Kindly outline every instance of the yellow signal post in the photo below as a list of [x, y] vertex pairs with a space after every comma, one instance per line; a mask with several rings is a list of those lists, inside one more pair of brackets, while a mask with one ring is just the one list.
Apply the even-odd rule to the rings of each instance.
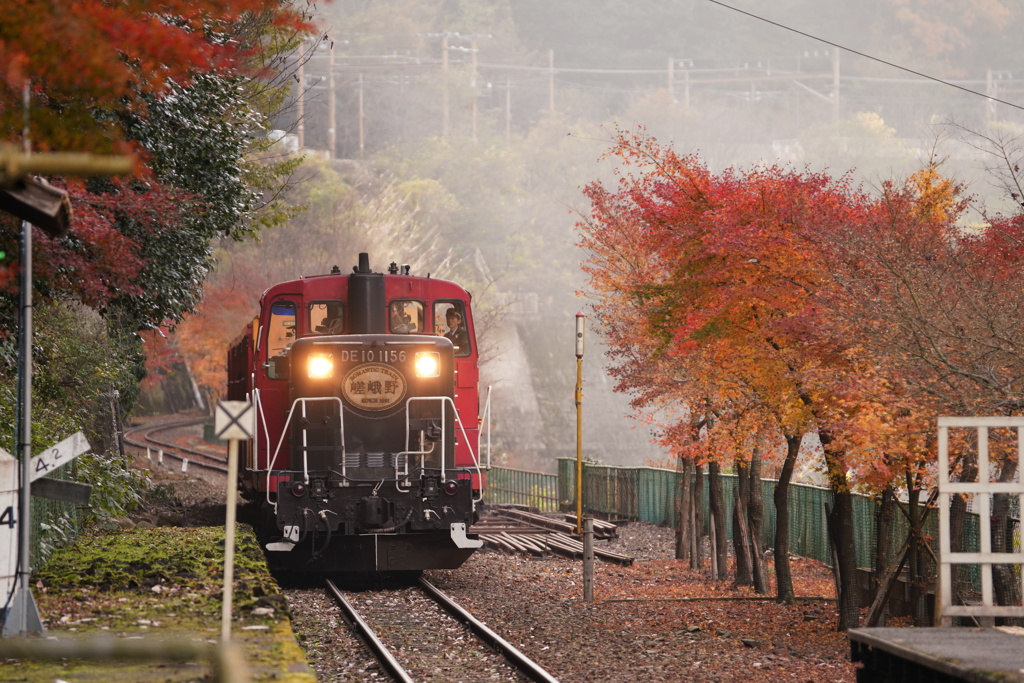
[[575, 401], [577, 416], [577, 427], [576, 508], [577, 525], [576, 530], [577, 535], [582, 535], [582, 498], [583, 494], [582, 479], [583, 474], [582, 459], [582, 363], [584, 352], [585, 326], [585, 315], [579, 311], [576, 315], [576, 338], [575, 347], [577, 362], [577, 379], [575, 393]]

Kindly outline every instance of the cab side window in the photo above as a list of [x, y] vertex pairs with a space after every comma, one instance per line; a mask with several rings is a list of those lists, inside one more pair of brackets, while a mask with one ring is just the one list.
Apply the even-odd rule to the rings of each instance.
[[312, 334], [320, 335], [325, 334], [341, 334], [344, 330], [344, 309], [341, 301], [316, 301], [309, 304], [308, 328]]
[[422, 334], [424, 330], [424, 306], [422, 302], [413, 300], [397, 300], [391, 302], [389, 306], [389, 327], [391, 332], [397, 334]]
[[[266, 328], [267, 361], [282, 353], [295, 339], [296, 333], [296, 304], [290, 301], [276, 301], [271, 306], [270, 314]], [[272, 362], [268, 374], [272, 378], [277, 378]]]
[[439, 336], [443, 336], [451, 340], [455, 349], [455, 356], [468, 356], [471, 351], [471, 345], [468, 330], [466, 310], [463, 301], [438, 301], [434, 303], [433, 312], [434, 333]]

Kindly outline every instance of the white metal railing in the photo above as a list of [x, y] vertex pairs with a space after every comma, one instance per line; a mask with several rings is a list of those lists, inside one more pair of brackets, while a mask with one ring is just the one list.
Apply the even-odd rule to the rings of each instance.
[[[410, 410], [412, 402], [429, 401], [435, 401], [440, 402], [442, 408], [441, 413], [441, 480], [445, 480], [446, 467], [444, 455], [446, 451], [447, 431], [445, 427], [447, 407], [450, 405], [458, 428], [462, 435], [465, 444], [471, 455], [478, 477], [482, 477], [479, 459], [477, 454], [473, 449], [462, 421], [456, 408], [453, 398], [445, 396], [435, 397], [410, 397], [406, 403], [406, 450], [399, 455], [413, 456], [420, 455], [420, 468], [424, 469], [424, 457], [433, 451], [433, 447], [428, 451], [409, 451], [409, 440], [411, 432], [411, 421]], [[482, 489], [477, 497], [474, 497], [474, 502], [482, 502]]]
[[491, 386], [488, 386], [483, 416], [481, 416], [480, 421], [481, 429], [478, 429], [477, 452], [482, 453], [480, 440], [483, 432], [482, 426], [486, 425], [487, 438], [486, 441], [486, 450], [487, 454], [484, 469], [491, 470], [491, 424], [490, 420], [491, 398]]
[[[997, 617], [1024, 617], [1024, 606], [993, 605], [993, 565], [1017, 565], [1018, 570], [1024, 565], [1024, 548], [1014, 552], [992, 553], [991, 494], [1016, 495], [1020, 501], [1024, 494], [1024, 482], [1018, 474], [1016, 482], [991, 482], [991, 467], [988, 438], [990, 429], [1010, 428], [1017, 430], [1017, 459], [1024, 453], [1024, 417], [939, 417], [938, 422], [938, 445], [940, 560], [941, 621], [943, 626], [951, 626], [953, 616], [990, 618]], [[951, 547], [950, 524], [950, 506], [954, 495], [973, 495], [978, 501], [980, 552], [952, 552]], [[949, 433], [950, 428], [977, 429], [977, 480], [967, 482], [950, 480]], [[981, 573], [982, 605], [953, 605], [952, 567], [956, 564], [980, 565]], [[1018, 575], [1024, 591], [1024, 578], [1019, 570]]]
[[[271, 499], [271, 474], [275, 463], [288, 432], [288, 428], [296, 410], [296, 406], [301, 404], [302, 418], [306, 418], [306, 404], [314, 402], [336, 402], [339, 407], [339, 432], [341, 441], [342, 463], [342, 477], [346, 476], [344, 428], [343, 406], [340, 397], [305, 397], [297, 399], [293, 402], [282, 430], [278, 444], [267, 466], [267, 502], [273, 505], [276, 513], [277, 503]], [[306, 430], [304, 427], [302, 448], [304, 483], [309, 484], [308, 463], [308, 447]]]
[[[445, 479], [446, 467], [444, 455], [448, 438], [446, 426], [446, 411], [450, 405], [457, 427], [470, 454], [478, 477], [483, 478], [479, 454], [481, 450], [481, 431], [478, 430], [477, 444], [474, 450], [453, 399], [446, 396], [430, 397], [410, 397], [406, 402], [405, 450], [395, 455], [394, 465], [396, 486], [401, 490], [400, 480], [404, 478], [408, 486], [409, 458], [419, 456], [421, 470], [425, 465], [425, 457], [435, 452], [435, 445], [431, 443], [429, 449], [414, 451], [410, 450], [411, 422], [411, 402], [434, 401], [441, 403], [441, 479]], [[289, 427], [297, 407], [301, 405], [301, 417], [306, 418], [306, 403], [331, 401], [339, 404], [339, 432], [341, 448], [341, 475], [347, 478], [347, 463], [344, 430], [344, 405], [339, 397], [310, 397], [296, 399], [291, 406], [277, 445], [270, 455], [270, 437], [259, 389], [254, 389], [252, 396], [257, 418], [256, 433], [252, 448], [252, 467], [257, 470], [259, 461], [259, 428], [263, 428], [263, 436], [267, 443], [268, 459], [266, 470], [266, 500], [276, 511], [277, 503], [272, 497], [271, 477], [275, 464], [288, 433]], [[482, 421], [486, 425], [487, 437], [486, 443], [487, 455], [486, 469], [490, 469], [491, 439], [490, 417], [491, 391], [489, 386]], [[302, 444], [304, 484], [309, 482], [307, 433], [303, 428]], [[474, 498], [475, 503], [482, 501], [482, 488]]]

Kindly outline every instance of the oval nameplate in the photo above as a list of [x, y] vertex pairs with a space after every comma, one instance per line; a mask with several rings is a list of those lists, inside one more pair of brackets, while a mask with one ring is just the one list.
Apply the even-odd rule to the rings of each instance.
[[405, 377], [392, 366], [374, 363], [367, 363], [353, 368], [345, 377], [341, 387], [344, 397], [352, 406], [369, 411], [381, 411], [392, 407], [404, 399], [407, 388]]

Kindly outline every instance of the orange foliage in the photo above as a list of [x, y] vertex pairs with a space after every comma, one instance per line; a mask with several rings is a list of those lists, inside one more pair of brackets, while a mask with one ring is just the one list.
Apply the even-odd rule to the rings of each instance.
[[799, 434], [813, 426], [830, 437], [826, 454], [864, 486], [879, 488], [919, 477], [934, 452], [934, 419], [940, 414], [1006, 410], [1020, 393], [1016, 378], [1024, 376], [1024, 361], [1013, 349], [1024, 343], [1024, 322], [1010, 312], [1024, 307], [1017, 274], [1024, 261], [1023, 221], [999, 220], [983, 233], [964, 234], [956, 224], [965, 207], [960, 188], [929, 166], [900, 186], [890, 182], [875, 198], [853, 189], [845, 179], [772, 167], [711, 174], [697, 156], [680, 156], [642, 135], [621, 132], [611, 153], [619, 162], [619, 184], [612, 190], [597, 182], [586, 188], [592, 211], [578, 223], [595, 314], [609, 343], [619, 389], [632, 392], [638, 409], [675, 407], [662, 435], [676, 453], [702, 460], [712, 456], [724, 463], [760, 444], [778, 444], [780, 433]]

